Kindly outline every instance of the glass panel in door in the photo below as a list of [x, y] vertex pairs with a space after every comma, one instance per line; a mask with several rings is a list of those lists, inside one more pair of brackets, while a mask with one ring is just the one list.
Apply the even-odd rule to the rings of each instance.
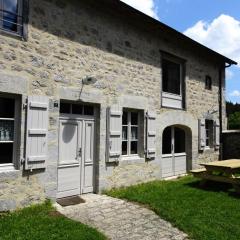
[[174, 130], [174, 153], [185, 153], [185, 131], [182, 129], [175, 127]]
[[171, 154], [172, 152], [172, 129], [171, 127], [167, 127], [164, 131], [163, 133], [162, 144], [162, 154]]
[[183, 129], [176, 127], [174, 127], [174, 133], [173, 137], [174, 141], [174, 146], [173, 150], [174, 150], [173, 154], [174, 168], [174, 175], [178, 175], [185, 174], [186, 172], [186, 164], [185, 141], [185, 132]]

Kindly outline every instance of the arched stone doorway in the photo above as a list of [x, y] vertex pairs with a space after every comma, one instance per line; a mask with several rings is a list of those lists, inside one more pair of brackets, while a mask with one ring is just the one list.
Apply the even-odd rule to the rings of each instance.
[[185, 126], [179, 125], [173, 125], [165, 128], [162, 134], [162, 162], [161, 166], [162, 170], [162, 177], [168, 177], [180, 175], [185, 174], [191, 167], [192, 140], [192, 136], [191, 129]]

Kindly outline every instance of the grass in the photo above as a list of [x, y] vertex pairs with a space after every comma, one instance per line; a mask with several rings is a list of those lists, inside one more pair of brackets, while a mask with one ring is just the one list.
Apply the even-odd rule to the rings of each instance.
[[189, 176], [175, 181], [156, 181], [129, 187], [128, 188], [114, 189], [107, 192], [108, 195], [119, 198], [125, 199], [143, 204], [150, 208], [163, 218], [169, 221], [174, 225], [189, 235], [190, 238], [197, 240], [240, 240], [240, 198], [226, 185], [214, 183], [208, 183], [207, 187], [201, 188], [199, 186], [199, 181]]
[[0, 240], [63, 240], [105, 240], [106, 237], [94, 229], [75, 221], [69, 219], [57, 213], [52, 206], [50, 202], [46, 202], [45, 204], [33, 206], [25, 209], [8, 214], [0, 216]]

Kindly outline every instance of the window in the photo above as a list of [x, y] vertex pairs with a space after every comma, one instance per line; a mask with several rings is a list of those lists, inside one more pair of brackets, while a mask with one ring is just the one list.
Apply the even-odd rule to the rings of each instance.
[[1, 29], [7, 32], [14, 33], [18, 35], [22, 35], [23, 31], [23, 26], [22, 7], [22, 0], [0, 0], [0, 29]]
[[166, 56], [162, 59], [162, 105], [163, 107], [167, 107], [181, 109], [184, 107], [183, 96], [184, 85], [183, 78], [183, 60], [179, 59], [179, 58], [166, 55]]
[[60, 113], [65, 114], [69, 114], [84, 115], [88, 115], [93, 116], [94, 114], [94, 106], [88, 105], [76, 104], [74, 103], [60, 102]]
[[207, 75], [205, 79], [205, 89], [210, 90], [212, 90], [212, 78], [211, 77]]
[[206, 142], [205, 146], [208, 148], [212, 148], [213, 146], [213, 129], [214, 123], [213, 125], [213, 120], [205, 120], [206, 136]]
[[123, 110], [122, 123], [122, 155], [131, 155], [138, 154], [139, 133], [139, 114], [138, 112], [130, 111], [125, 110], [124, 112]]
[[15, 138], [14, 134], [15, 120], [15, 100], [13, 99], [0, 97], [0, 164], [13, 164], [14, 152], [14, 144]]
[[163, 84], [162, 89], [163, 87], [163, 92], [171, 93], [174, 94], [181, 95], [181, 65], [178, 63], [172, 62], [168, 60], [164, 59], [162, 61], [163, 80]]
[[185, 132], [183, 129], [176, 127], [168, 127], [163, 131], [162, 146], [162, 154], [182, 153], [186, 152], [185, 147]]

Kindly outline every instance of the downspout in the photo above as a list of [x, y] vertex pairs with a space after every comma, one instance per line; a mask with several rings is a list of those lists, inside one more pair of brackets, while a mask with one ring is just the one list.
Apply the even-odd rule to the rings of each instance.
[[222, 113], [222, 102], [223, 98], [222, 93], [222, 75], [223, 69], [225, 72], [225, 69], [232, 66], [232, 65], [230, 62], [229, 64], [224, 66], [225, 67], [220, 67], [219, 72], [219, 114], [220, 130], [219, 132], [220, 136], [220, 151], [219, 160], [222, 160], [222, 147], [223, 143], [222, 138], [222, 130], [223, 132], [222, 122], [223, 118]]

